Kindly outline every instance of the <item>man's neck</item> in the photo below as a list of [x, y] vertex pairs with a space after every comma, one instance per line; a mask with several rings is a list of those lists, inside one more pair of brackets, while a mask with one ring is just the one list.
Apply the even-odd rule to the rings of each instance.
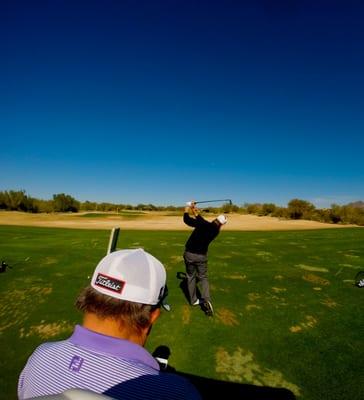
[[120, 322], [109, 318], [101, 319], [94, 314], [86, 313], [83, 320], [83, 327], [95, 332], [120, 339], [128, 340], [139, 345], [144, 346], [147, 336], [147, 332], [142, 332], [141, 334], [137, 334], [126, 327], [121, 326]]

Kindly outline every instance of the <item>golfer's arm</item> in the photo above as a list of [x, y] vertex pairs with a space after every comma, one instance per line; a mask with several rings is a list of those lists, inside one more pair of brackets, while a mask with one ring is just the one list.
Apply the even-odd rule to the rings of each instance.
[[196, 219], [189, 216], [188, 212], [185, 211], [183, 216], [183, 220], [185, 224], [192, 227], [196, 227], [197, 226], [196, 221]]

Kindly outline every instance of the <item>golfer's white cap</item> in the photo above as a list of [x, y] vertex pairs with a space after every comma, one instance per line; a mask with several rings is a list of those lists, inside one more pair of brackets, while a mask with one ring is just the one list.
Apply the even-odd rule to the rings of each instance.
[[125, 300], [138, 303], [153, 305], [162, 304], [166, 294], [166, 272], [162, 263], [153, 256], [142, 249], [128, 249], [113, 252], [104, 257], [97, 266], [92, 277], [91, 286], [99, 292], [117, 299]]
[[225, 215], [219, 215], [217, 218], [217, 220], [221, 223], [219, 224], [223, 225], [227, 223], [227, 219]]

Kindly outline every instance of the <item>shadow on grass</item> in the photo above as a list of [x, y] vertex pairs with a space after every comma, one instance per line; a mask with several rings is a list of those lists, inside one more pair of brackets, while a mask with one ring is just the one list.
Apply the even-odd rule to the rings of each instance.
[[164, 376], [164, 373], [170, 373], [181, 376], [191, 382], [197, 389], [203, 399], [227, 398], [232, 399], [257, 400], [292, 400], [296, 399], [295, 395], [289, 390], [284, 388], [275, 388], [263, 386], [258, 386], [247, 384], [243, 384], [206, 378], [199, 376], [179, 372], [173, 367], [168, 365], [168, 359], [170, 355], [170, 349], [166, 346], [160, 346], [152, 353], [159, 363], [162, 373], [158, 375], [146, 375], [123, 382], [111, 388], [104, 394], [120, 400], [123, 393], [138, 393], [142, 387], [148, 387], [148, 391], [151, 396], [157, 398], [160, 393], [160, 388], [168, 384], [173, 385], [173, 378]]
[[224, 396], [230, 399], [259, 400], [292, 400], [296, 399], [295, 395], [289, 390], [284, 388], [275, 388], [264, 386], [259, 386], [247, 384], [241, 384], [237, 383], [206, 378], [189, 374], [181, 373], [176, 372], [189, 380], [197, 389], [203, 399], [207, 399], [224, 398]]
[[[187, 277], [185, 272], [177, 272], [176, 276], [177, 278], [177, 279], [181, 280], [179, 286], [185, 297], [188, 303], [190, 304], [190, 300], [189, 295], [187, 284]], [[201, 294], [198, 288], [196, 288], [196, 294], [199, 299], [201, 296]]]

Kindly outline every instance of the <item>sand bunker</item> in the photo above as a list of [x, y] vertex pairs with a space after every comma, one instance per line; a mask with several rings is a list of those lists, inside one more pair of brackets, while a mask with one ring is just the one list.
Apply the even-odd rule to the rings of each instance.
[[[80, 213], [76, 214], [34, 214], [18, 212], [12, 212], [2, 211], [0, 214], [0, 225], [10, 225], [52, 227], [83, 229], [110, 229], [119, 225], [122, 229], [143, 230], [192, 230], [182, 222], [182, 215], [175, 215], [164, 212], [148, 212], [142, 215], [137, 218], [131, 219], [122, 215], [109, 214], [105, 213], [105, 216], [99, 216], [96, 218], [81, 217], [85, 214]], [[337, 225], [304, 220], [283, 220], [271, 217], [260, 217], [252, 215], [228, 214], [228, 222], [223, 228], [224, 231], [255, 231], [278, 230], [295, 230], [333, 228], [344, 228], [354, 225]], [[205, 218], [211, 221], [216, 216], [208, 214], [202, 214]]]

